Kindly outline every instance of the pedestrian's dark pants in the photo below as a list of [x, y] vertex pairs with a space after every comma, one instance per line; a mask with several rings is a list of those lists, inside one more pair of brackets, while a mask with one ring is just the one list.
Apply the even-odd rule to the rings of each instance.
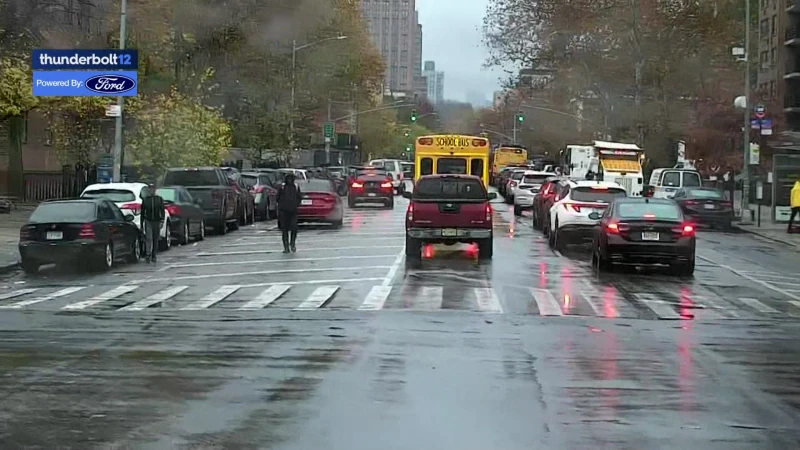
[[793, 223], [796, 215], [800, 214], [800, 207], [792, 207], [791, 209], [791, 213], [788, 225], [787, 232], [792, 233], [793, 231], [792, 226], [793, 228]]
[[279, 226], [282, 232], [282, 239], [284, 248], [284, 252], [296, 251], [296, 242], [298, 230], [298, 218], [296, 212], [288, 211], [279, 211]]
[[147, 258], [148, 261], [155, 260], [157, 255], [160, 237], [161, 221], [145, 221], [146, 248]]

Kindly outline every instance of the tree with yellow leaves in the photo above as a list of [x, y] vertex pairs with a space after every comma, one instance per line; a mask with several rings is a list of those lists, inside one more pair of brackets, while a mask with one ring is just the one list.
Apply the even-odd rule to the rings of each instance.
[[38, 99], [33, 96], [31, 64], [27, 58], [11, 55], [5, 55], [0, 61], [0, 120], [8, 120], [10, 148], [9, 157], [9, 178], [8, 182], [10, 193], [14, 196], [22, 196], [24, 191], [22, 145], [25, 123], [25, 114], [37, 105]]

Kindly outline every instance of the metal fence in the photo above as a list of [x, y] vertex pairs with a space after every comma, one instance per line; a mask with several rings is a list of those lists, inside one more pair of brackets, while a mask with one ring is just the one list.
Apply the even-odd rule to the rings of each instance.
[[96, 166], [64, 166], [61, 172], [25, 172], [23, 176], [24, 186], [24, 202], [35, 202], [53, 199], [69, 198], [78, 197], [86, 186], [96, 182]]

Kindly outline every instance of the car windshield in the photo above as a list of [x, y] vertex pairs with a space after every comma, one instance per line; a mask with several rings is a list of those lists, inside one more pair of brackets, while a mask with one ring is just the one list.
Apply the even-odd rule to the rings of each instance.
[[602, 188], [582, 187], [578, 187], [571, 190], [573, 200], [581, 202], [587, 202], [610, 203], [619, 198], [624, 198], [628, 196], [625, 190], [620, 188]]
[[546, 181], [549, 176], [547, 175], [525, 175], [522, 180], [522, 184], [536, 184], [540, 185], [544, 183]]
[[516, 172], [513, 172], [511, 176], [512, 179], [518, 181], [522, 179], [524, 175], [524, 172], [520, 171]]
[[657, 202], [659, 203], [649, 202], [651, 203], [641, 202], [626, 202], [620, 204], [618, 208], [618, 217], [622, 219], [638, 219], [648, 217], [654, 218], [660, 220], [679, 220], [681, 217], [680, 209], [674, 204]]
[[184, 171], [171, 171], [166, 174], [163, 184], [167, 185], [186, 186], [206, 186], [219, 185], [219, 180], [217, 174], [214, 170], [186, 170]]
[[369, 169], [365, 170], [359, 170], [355, 173], [357, 177], [366, 176], [388, 176], [388, 172], [387, 172], [383, 170], [372, 169]]
[[301, 191], [305, 193], [312, 192], [334, 192], [335, 190], [331, 182], [327, 180], [319, 179], [311, 179], [307, 181], [298, 181], [298, 185]]
[[176, 189], [168, 188], [160, 188], [156, 190], [156, 194], [161, 197], [164, 201], [175, 202], [178, 196]]
[[241, 178], [244, 184], [249, 188], [251, 188], [257, 184], [258, 180], [258, 176], [256, 175], [242, 174]]
[[485, 201], [487, 198], [480, 181], [474, 179], [456, 178], [430, 178], [420, 180], [413, 193], [414, 200], [449, 200], [456, 201], [460, 200], [469, 201]]
[[132, 191], [121, 189], [99, 189], [97, 190], [92, 190], [84, 192], [81, 196], [82, 198], [99, 199], [103, 199], [118, 203], [128, 202], [136, 200], [136, 196]]
[[29, 223], [82, 223], [94, 221], [96, 214], [96, 205], [91, 202], [56, 202], [54, 203], [44, 203], [37, 207], [31, 215], [29, 219]]
[[695, 189], [689, 191], [689, 196], [694, 198], [705, 199], [724, 199], [721, 191], [710, 189]]

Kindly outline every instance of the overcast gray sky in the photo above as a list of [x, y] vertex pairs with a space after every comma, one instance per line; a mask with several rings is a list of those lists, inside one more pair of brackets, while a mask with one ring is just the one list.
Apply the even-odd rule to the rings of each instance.
[[493, 92], [499, 89], [499, 77], [502, 71], [491, 71], [481, 68], [487, 57], [487, 52], [482, 42], [482, 23], [488, 0], [416, 0], [416, 7], [419, 13], [423, 31], [423, 61], [435, 60], [437, 71], [445, 71], [444, 95], [447, 100], [467, 101], [467, 94], [472, 91], [480, 92], [487, 101], [491, 100]]

